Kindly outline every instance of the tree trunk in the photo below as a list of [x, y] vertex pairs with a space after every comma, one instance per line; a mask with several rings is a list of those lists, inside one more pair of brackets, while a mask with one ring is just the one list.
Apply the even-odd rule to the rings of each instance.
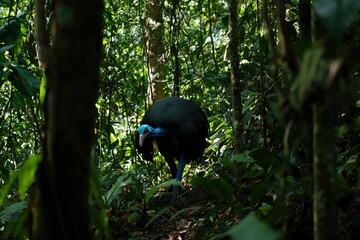
[[47, 94], [44, 108], [45, 112], [45, 134], [43, 159], [37, 174], [37, 182], [31, 198], [31, 207], [33, 220], [31, 238], [36, 239], [91, 239], [89, 215], [89, 195], [90, 161], [94, 140], [95, 103], [98, 95], [99, 73], [102, 40], [101, 35], [103, 2], [99, 0], [58, 0], [53, 2], [54, 6], [53, 40], [54, 46], [54, 51], [49, 63], [47, 74]]
[[307, 43], [305, 44], [310, 45], [311, 41], [311, 0], [301, 0], [299, 1], [298, 12], [299, 18], [300, 38], [302, 43]]
[[276, 3], [276, 16], [278, 29], [279, 39], [280, 48], [281, 60], [286, 64], [289, 69], [294, 75], [295, 76], [298, 74], [299, 70], [299, 66], [296, 57], [295, 53], [291, 45], [290, 39], [288, 35], [288, 33], [286, 29], [286, 11], [285, 0], [277, 0]]
[[46, 30], [47, 23], [45, 11], [45, 0], [35, 0], [35, 26], [37, 54], [39, 61], [39, 65], [43, 70], [47, 69], [47, 65], [51, 54], [50, 45], [50, 39], [47, 31]]
[[[314, 151], [313, 166], [314, 188], [313, 200], [314, 214], [313, 212], [314, 228], [314, 240], [327, 240], [336, 239], [337, 212], [336, 207], [336, 202], [334, 190], [334, 186], [336, 173], [336, 153], [335, 155], [336, 144], [335, 140], [336, 136], [335, 131], [336, 115], [334, 99], [332, 98], [324, 96], [324, 99], [315, 104], [313, 113], [314, 117], [313, 144], [313, 153]], [[330, 97], [335, 95], [329, 93]]]
[[327, 240], [336, 239], [337, 228], [337, 205], [335, 193], [336, 171], [336, 133], [335, 129], [336, 125], [336, 108], [341, 89], [338, 85], [340, 68], [336, 70], [330, 66], [331, 59], [335, 59], [337, 54], [334, 50], [336, 43], [331, 40], [322, 26], [318, 18], [314, 14], [313, 22], [314, 20], [314, 26], [312, 35], [314, 40], [314, 46], [321, 43], [325, 51], [322, 61], [327, 62], [329, 70], [324, 72], [323, 78], [327, 78], [322, 87], [327, 90], [321, 96], [319, 100], [314, 104], [313, 115], [313, 178], [314, 182], [313, 199], [314, 240]]
[[170, 25], [171, 33], [171, 50], [170, 52], [173, 59], [173, 84], [174, 82], [173, 96], [180, 96], [180, 65], [178, 53], [179, 52], [178, 47], [178, 43], [179, 31], [180, 25], [179, 20], [177, 17], [177, 10], [179, 6], [179, 0], [172, 0], [172, 6], [170, 18], [170, 22], [171, 26]]
[[243, 133], [242, 118], [241, 88], [240, 83], [239, 49], [238, 24], [238, 0], [229, 0], [230, 25], [230, 31], [229, 36], [230, 40], [229, 45], [230, 54], [231, 70], [231, 76], [232, 98], [233, 128], [234, 136], [234, 150], [235, 154], [239, 153], [243, 151], [243, 142], [242, 137]]
[[145, 7], [145, 43], [147, 56], [148, 72], [148, 90], [150, 99], [150, 104], [155, 101], [164, 97], [165, 95], [166, 82], [165, 63], [165, 50], [163, 42], [164, 27], [163, 24], [163, 8], [164, 0], [147, 0]]

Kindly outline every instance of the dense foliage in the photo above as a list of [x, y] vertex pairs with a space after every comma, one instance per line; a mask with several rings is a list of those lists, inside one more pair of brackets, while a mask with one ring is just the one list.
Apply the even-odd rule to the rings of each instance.
[[[156, 164], [147, 163], [140, 158], [134, 148], [135, 131], [147, 107], [147, 63], [143, 38], [145, 1], [105, 1], [103, 40], [103, 60], [100, 71], [100, 92], [96, 106], [98, 114], [95, 129], [97, 140], [94, 150], [90, 202], [94, 235], [99, 238], [106, 236], [112, 239], [146, 239], [182, 237], [186, 239], [218, 239], [229, 235], [235, 239], [311, 239], [313, 234], [312, 196], [313, 192], [312, 165], [312, 119], [311, 108], [317, 98], [336, 98], [336, 174], [334, 188], [338, 210], [337, 239], [355, 239], [360, 236], [359, 156], [360, 144], [360, 85], [359, 59], [343, 60], [347, 67], [333, 96], [324, 95], [325, 89], [318, 87], [330, 83], [318, 81], [319, 70], [331, 61], [324, 56], [325, 46], [314, 47], [302, 38], [298, 0], [286, 2], [286, 29], [293, 50], [303, 64], [296, 74], [280, 55], [276, 16], [272, 14], [276, 6], [274, 1], [241, 1], [239, 14], [240, 64], [243, 106], [244, 153], [233, 155], [233, 145], [229, 48], [229, 15], [226, 0], [180, 1], [179, 6], [170, 1], [164, 1], [164, 40], [166, 51], [167, 95], [175, 93], [173, 78], [175, 62], [170, 49], [173, 43], [177, 45], [180, 68], [180, 95], [200, 105], [208, 116], [211, 130], [204, 156], [200, 164], [189, 165], [185, 170], [185, 189], [176, 206], [169, 206], [166, 202], [167, 187], [171, 185], [169, 169], [161, 156], [156, 156]], [[0, 0], [0, 217], [0, 233], [3, 238], [20, 238], [29, 234], [27, 207], [30, 191], [42, 150], [43, 104], [46, 81], [37, 60], [34, 24], [33, 1]], [[358, 0], [354, 0], [338, 5], [336, 0], [316, 0], [313, 7], [323, 22], [326, 30], [336, 41], [338, 49], [359, 49], [360, 21]], [[336, 14], [325, 8], [328, 3], [336, 5]], [[51, 20], [51, 9], [48, 3], [46, 13]], [[252, 238], [241, 237], [248, 234], [254, 234]], [[82, 188], [74, 182], [74, 188]], [[266, 16], [264, 7], [270, 15]]]

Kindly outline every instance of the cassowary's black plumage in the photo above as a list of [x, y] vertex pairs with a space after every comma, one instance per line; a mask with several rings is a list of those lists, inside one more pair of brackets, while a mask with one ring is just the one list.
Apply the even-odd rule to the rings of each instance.
[[[136, 147], [145, 159], [153, 162], [154, 144], [155, 141], [160, 152], [165, 158], [170, 168], [173, 177], [181, 181], [183, 171], [185, 164], [191, 161], [199, 159], [203, 154], [209, 130], [209, 124], [206, 116], [202, 109], [191, 101], [176, 97], [169, 97], [156, 101], [145, 114], [140, 127], [136, 135]], [[172, 202], [175, 202], [180, 188], [174, 186], [174, 193]], [[180, 161], [177, 167], [175, 163], [174, 158]]]

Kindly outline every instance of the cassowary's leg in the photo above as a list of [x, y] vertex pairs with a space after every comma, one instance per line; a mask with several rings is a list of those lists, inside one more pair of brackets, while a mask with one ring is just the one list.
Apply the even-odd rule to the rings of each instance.
[[[181, 182], [184, 169], [187, 162], [187, 159], [183, 157], [180, 157], [178, 166], [175, 178]], [[182, 188], [178, 185], [174, 185], [173, 188], [173, 194], [171, 202], [171, 204], [174, 204], [176, 202], [177, 198], [178, 197], [180, 193], [180, 188]]]
[[176, 178], [176, 174], [178, 170], [174, 160], [174, 157], [172, 156], [165, 156], [165, 159], [170, 169], [172, 176], [172, 178]]

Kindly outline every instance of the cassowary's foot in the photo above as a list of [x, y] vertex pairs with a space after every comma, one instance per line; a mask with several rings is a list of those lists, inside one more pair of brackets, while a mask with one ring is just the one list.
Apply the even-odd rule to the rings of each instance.
[[180, 191], [181, 187], [178, 185], [173, 185], [173, 193], [172, 198], [170, 202], [171, 204], [175, 204], [179, 195], [180, 195]]

